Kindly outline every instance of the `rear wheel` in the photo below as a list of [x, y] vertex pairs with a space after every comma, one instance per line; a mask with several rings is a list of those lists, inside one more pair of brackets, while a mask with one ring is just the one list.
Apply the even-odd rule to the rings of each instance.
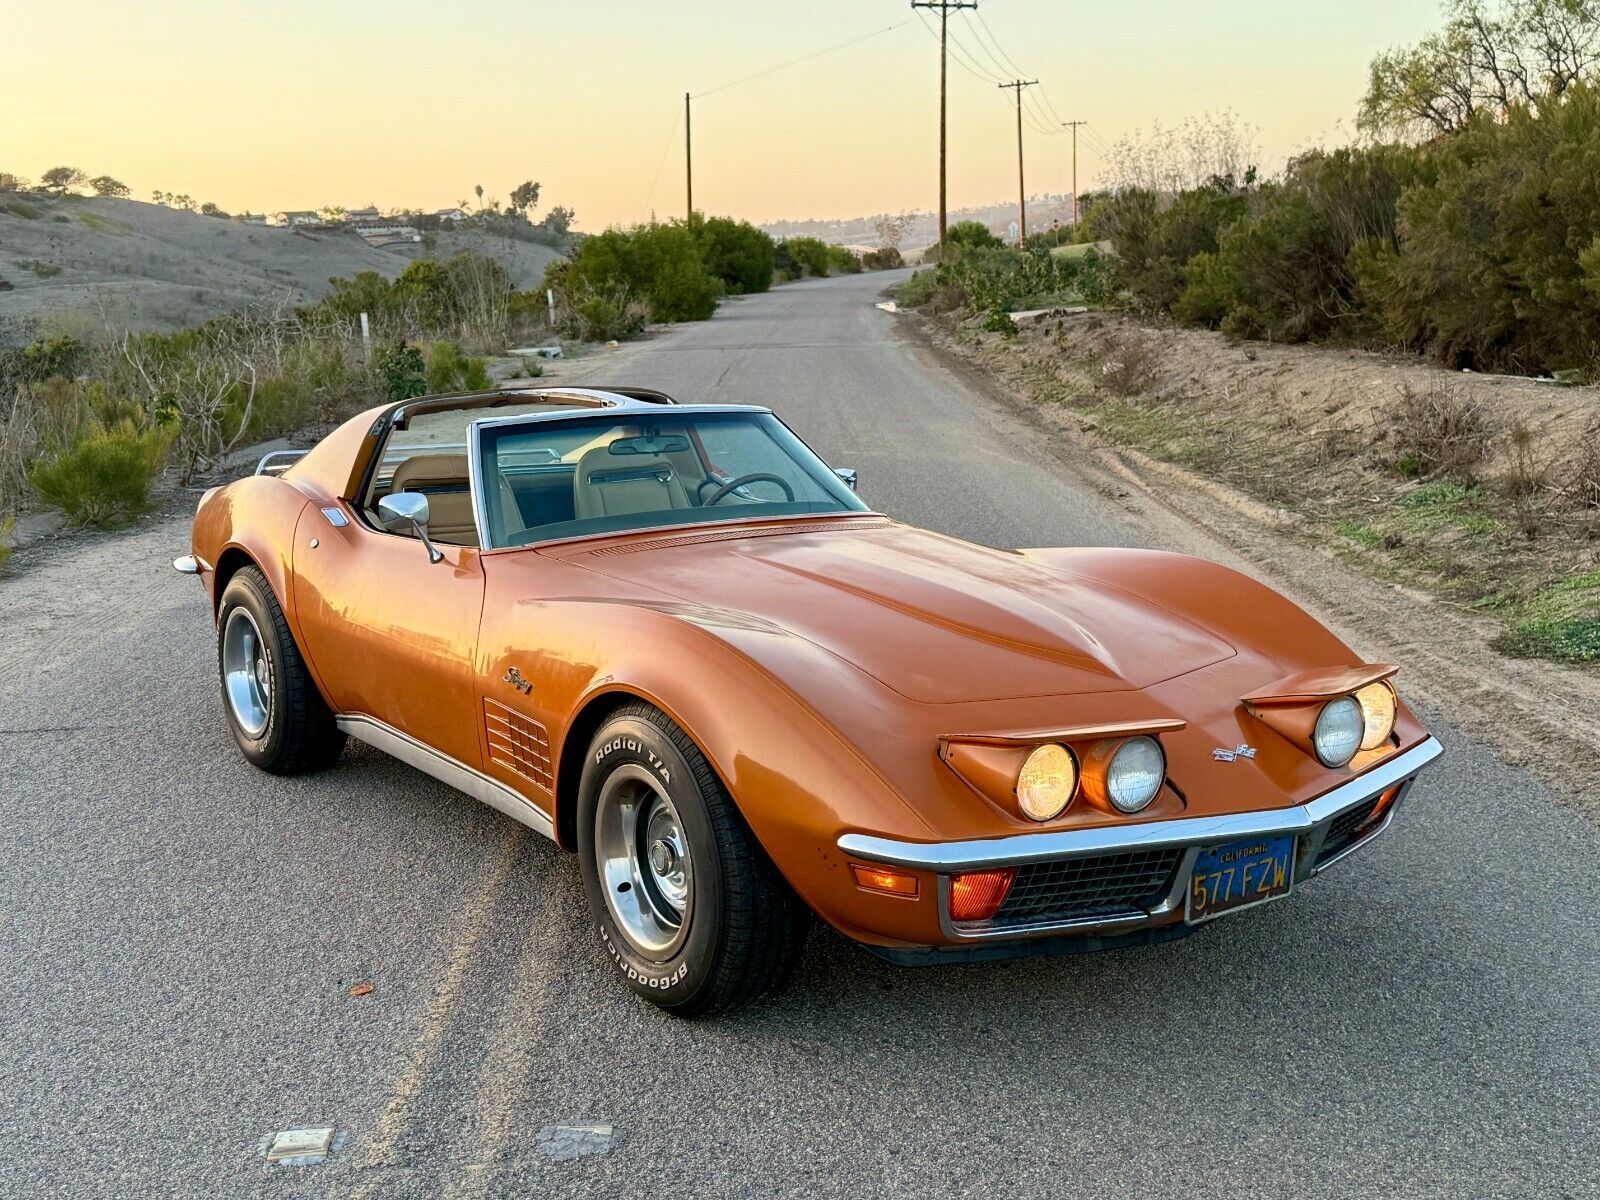
[[300, 653], [270, 586], [257, 567], [243, 567], [231, 577], [219, 604], [218, 627], [219, 672], [225, 712], [239, 748], [253, 765], [275, 774], [297, 774], [321, 769], [336, 760], [345, 742]]
[[652, 705], [630, 702], [609, 719], [595, 735], [581, 780], [577, 815], [580, 868], [597, 931], [615, 967], [637, 993], [675, 1014], [689, 1016], [724, 1011], [776, 989], [793, 973], [809, 926], [809, 914], [756, 842], [709, 763], [683, 731]]

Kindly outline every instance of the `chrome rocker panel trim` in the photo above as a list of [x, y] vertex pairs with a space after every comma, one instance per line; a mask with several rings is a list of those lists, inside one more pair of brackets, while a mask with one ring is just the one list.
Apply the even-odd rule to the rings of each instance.
[[360, 714], [340, 714], [335, 717], [337, 727], [348, 735], [396, 758], [553, 840], [555, 835], [551, 817], [511, 788], [373, 717]]
[[[1058, 933], [1119, 931], [1148, 925], [1170, 914], [1184, 903], [1184, 886], [1202, 847], [1223, 841], [1287, 833], [1305, 838], [1303, 855], [1297, 863], [1292, 886], [1297, 886], [1361, 848], [1387, 829], [1418, 772], [1442, 754], [1442, 745], [1431, 736], [1418, 745], [1387, 760], [1311, 801], [1284, 809], [947, 843], [910, 843], [863, 834], [843, 834], [836, 843], [842, 852], [860, 859], [937, 872], [941, 930], [950, 938], [963, 941], [1029, 937]], [[1178, 865], [1172, 890], [1154, 907], [1046, 923], [990, 929], [958, 926], [949, 920], [949, 873], [1175, 846], [1188, 849]], [[1331, 823], [1339, 814], [1398, 784], [1404, 785], [1377, 828], [1324, 863], [1315, 862]]]

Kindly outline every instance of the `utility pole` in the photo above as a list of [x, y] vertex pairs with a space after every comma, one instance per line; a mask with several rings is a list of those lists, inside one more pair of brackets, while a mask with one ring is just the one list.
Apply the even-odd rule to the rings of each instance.
[[1075, 230], [1078, 223], [1079, 211], [1077, 172], [1077, 128], [1089, 123], [1083, 120], [1062, 121], [1063, 127], [1070, 127], [1072, 131], [1072, 181], [1073, 201], [1071, 227]]
[[1003, 89], [1009, 88], [1014, 90], [1016, 102], [1019, 196], [1019, 247], [1025, 247], [1026, 239], [1025, 190], [1023, 166], [1023, 138], [1021, 100], [1021, 91], [1024, 87], [1036, 85], [1038, 80], [1028, 81], [1019, 79], [1009, 83], [1002, 83], [997, 86]]
[[691, 94], [686, 91], [684, 99], [685, 105], [685, 115], [686, 191], [687, 220], [691, 220], [694, 212], [692, 181], [692, 145], [690, 124], [691, 114]]
[[946, 40], [948, 11], [978, 8], [977, 0], [912, 0], [911, 6], [914, 10], [923, 8], [938, 11], [940, 16], [940, 83], [939, 106], [939, 206], [938, 229], [942, 261], [947, 225], [946, 148], [947, 143], [946, 100], [946, 83], [947, 67]]

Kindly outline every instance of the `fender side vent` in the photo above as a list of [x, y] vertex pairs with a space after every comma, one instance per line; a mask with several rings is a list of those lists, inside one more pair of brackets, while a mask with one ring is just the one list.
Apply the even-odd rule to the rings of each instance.
[[485, 722], [490, 760], [546, 789], [552, 788], [554, 781], [548, 734], [544, 726], [491, 699], [485, 699]]

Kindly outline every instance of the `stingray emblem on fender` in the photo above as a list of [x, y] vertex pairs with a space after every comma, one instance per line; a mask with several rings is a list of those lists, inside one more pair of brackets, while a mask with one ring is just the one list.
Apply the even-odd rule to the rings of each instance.
[[514, 666], [509, 668], [502, 680], [511, 684], [525, 695], [531, 693], [532, 685], [522, 674], [518, 668]]
[[1232, 762], [1242, 758], [1253, 760], [1256, 756], [1256, 749], [1246, 744], [1241, 743], [1233, 749], [1217, 748], [1212, 751], [1213, 760], [1224, 762]]

